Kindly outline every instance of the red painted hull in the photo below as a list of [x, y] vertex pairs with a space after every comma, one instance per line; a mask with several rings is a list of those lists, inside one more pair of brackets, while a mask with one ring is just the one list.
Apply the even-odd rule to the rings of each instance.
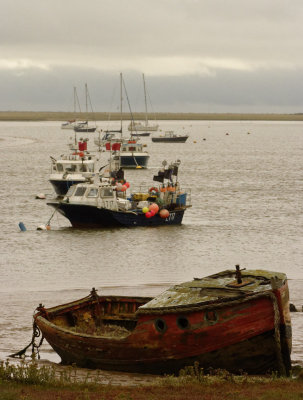
[[[274, 371], [287, 376], [290, 370], [291, 330], [287, 281], [282, 273], [275, 283], [267, 270], [263, 276], [259, 277], [261, 271], [248, 271], [246, 279], [241, 284], [235, 283], [231, 271], [225, 271], [220, 274], [175, 286], [153, 299], [112, 296], [106, 297], [98, 297], [95, 291], [87, 298], [64, 305], [48, 309], [40, 308], [34, 319], [46, 339], [61, 358], [64, 365], [73, 363], [83, 367], [152, 373], [177, 373], [180, 369], [197, 361], [204, 368], [222, 368], [235, 373], [242, 371], [251, 374], [262, 374]], [[106, 335], [97, 329], [118, 326], [126, 330], [122, 336]]]

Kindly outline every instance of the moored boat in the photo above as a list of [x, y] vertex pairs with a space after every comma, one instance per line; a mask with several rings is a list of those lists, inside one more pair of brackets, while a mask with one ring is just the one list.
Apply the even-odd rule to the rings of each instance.
[[[94, 125], [90, 125], [87, 119], [86, 121], [78, 122], [74, 127], [74, 131], [77, 132], [84, 132], [88, 133], [91, 132], [95, 132], [97, 128], [96, 123], [96, 121], [94, 121]], [[91, 111], [93, 114], [93, 110], [91, 101], [88, 89], [87, 84], [85, 84], [85, 88], [86, 108], [86, 113], [88, 117], [88, 102], [90, 105]], [[80, 104], [79, 107], [80, 109]]]
[[87, 139], [80, 139], [78, 143], [76, 139], [69, 144], [70, 152], [63, 154], [57, 159], [51, 156], [51, 172], [49, 177], [49, 181], [53, 187], [57, 196], [64, 196], [68, 191], [71, 186], [79, 183], [83, 183], [93, 178], [97, 172], [97, 163], [98, 159], [96, 155], [91, 153], [87, 149]]
[[158, 130], [159, 126], [158, 124], [149, 124], [148, 122], [143, 124], [143, 123], [136, 121], [131, 121], [128, 126], [128, 130], [132, 132], [140, 131], [145, 132], [153, 132]]
[[101, 177], [93, 182], [80, 183], [71, 187], [63, 199], [57, 199], [46, 203], [53, 207], [70, 221], [73, 227], [80, 228], [100, 228], [112, 226], [126, 226], [130, 227], [141, 226], [181, 225], [185, 210], [190, 206], [190, 191], [184, 191], [180, 186], [177, 180], [179, 161], [173, 163], [166, 168], [161, 169], [153, 179], [158, 183], [144, 190], [140, 186], [138, 190], [133, 189], [131, 193], [128, 193], [130, 184], [124, 180], [124, 172], [120, 166], [119, 156], [114, 156], [111, 162], [115, 162], [120, 168], [113, 169], [106, 169]]
[[[128, 126], [128, 130], [132, 132], [133, 137], [134, 135], [139, 136], [149, 136], [150, 132], [153, 132], [158, 130], [159, 126], [157, 123], [152, 124], [148, 121], [147, 100], [147, 95], [146, 97], [147, 92], [146, 87], [144, 74], [142, 74], [143, 78], [144, 95], [145, 105], [145, 119], [144, 123], [137, 121], [132, 120]], [[142, 133], [137, 133], [139, 132], [144, 132]]]
[[149, 132], [132, 132], [132, 136], [135, 137], [145, 137], [150, 136], [151, 133]]
[[66, 122], [61, 124], [61, 129], [69, 129], [74, 130], [75, 124], [76, 124], [76, 120], [69, 120], [71, 121], [66, 121]]
[[178, 135], [176, 134], [172, 131], [167, 131], [163, 134], [165, 135], [153, 136], [151, 141], [156, 142], [175, 143], [184, 143], [188, 139], [189, 135], [185, 134], [186, 135]]
[[74, 129], [75, 132], [95, 132], [97, 127], [88, 124], [88, 121], [84, 121], [84, 122], [79, 123], [75, 125], [73, 129]]
[[75, 364], [81, 367], [160, 374], [165, 373], [177, 373], [181, 369], [196, 362], [204, 369], [225, 369], [234, 373], [263, 374], [277, 371], [281, 375], [288, 375], [290, 371], [291, 333], [291, 325], [289, 313], [289, 297], [286, 274], [264, 270], [240, 270], [237, 265], [236, 271], [228, 270], [203, 278], [195, 278], [191, 281], [175, 285], [154, 298], [98, 295], [94, 289], [85, 298], [47, 309], [40, 304], [34, 317], [34, 322], [48, 342], [61, 358], [63, 364]]
[[138, 142], [138, 139], [131, 138], [128, 140], [123, 140], [119, 150], [120, 164], [122, 168], [147, 168], [148, 162], [150, 157], [148, 151], [145, 150], [143, 144]]

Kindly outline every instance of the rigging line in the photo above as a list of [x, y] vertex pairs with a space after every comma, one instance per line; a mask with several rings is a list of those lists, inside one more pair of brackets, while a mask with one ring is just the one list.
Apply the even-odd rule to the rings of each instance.
[[132, 155], [137, 167], [139, 166], [134, 155], [134, 153], [132, 153]]
[[109, 110], [110, 110], [108, 114], [107, 123], [107, 130], [109, 130], [109, 123], [111, 120], [111, 115], [113, 111], [112, 112], [113, 108], [113, 104], [116, 92], [116, 87], [113, 88], [115, 89], [113, 89], [111, 98]]
[[156, 120], [156, 114], [154, 110], [153, 105], [152, 105], [150, 96], [148, 91], [147, 90], [147, 94], [149, 101], [150, 104], [152, 109], [152, 113], [154, 114], [154, 120]]
[[77, 92], [76, 86], [74, 89], [75, 89], [75, 96], [77, 104], [79, 108], [79, 112], [82, 113], [80, 104], [79, 99]]
[[94, 122], [95, 120], [95, 114], [93, 109], [91, 100], [90, 95], [87, 87], [87, 98], [88, 98], [91, 110], [92, 112]]
[[125, 84], [124, 78], [122, 78], [123, 84], [123, 85], [125, 92], [129, 108], [131, 116], [131, 120], [134, 121], [134, 119], [132, 111], [130, 104], [128, 95]]

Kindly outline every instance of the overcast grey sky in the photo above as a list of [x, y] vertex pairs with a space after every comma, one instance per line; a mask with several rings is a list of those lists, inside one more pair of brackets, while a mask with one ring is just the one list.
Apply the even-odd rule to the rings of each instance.
[[132, 108], [141, 112], [144, 108], [142, 73], [146, 75], [146, 82], [154, 111], [163, 112], [303, 112], [303, 45], [303, 0], [68, 0], [1, 0], [0, 48], [0, 110], [28, 110], [73, 111], [73, 86], [77, 87], [79, 97], [84, 107], [84, 85], [87, 81], [94, 109], [98, 111], [112, 111], [119, 83], [119, 73], [122, 71]]

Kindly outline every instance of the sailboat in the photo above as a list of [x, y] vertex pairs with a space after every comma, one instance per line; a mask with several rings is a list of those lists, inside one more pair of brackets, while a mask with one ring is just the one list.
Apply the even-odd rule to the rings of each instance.
[[73, 88], [74, 106], [74, 119], [72, 120], [70, 120], [61, 124], [61, 129], [71, 129], [73, 130], [76, 125], [81, 124], [83, 123], [76, 120], [77, 104], [81, 113], [81, 110], [77, 93], [77, 91], [76, 87]]
[[[133, 136], [149, 136], [151, 131], [157, 131], [159, 126], [158, 124], [149, 124], [148, 117], [147, 105], [146, 88], [144, 73], [143, 76], [144, 95], [145, 103], [145, 119], [144, 123], [139, 122], [131, 121], [128, 127], [128, 130], [131, 131]], [[141, 132], [145, 132], [143, 133], [138, 133], [138, 131]]]
[[[88, 124], [88, 120], [85, 121], [74, 126], [75, 133], [76, 132], [95, 132], [96, 128], [97, 128], [96, 124], [93, 126]], [[88, 114], [88, 100], [92, 111], [92, 106], [91, 101], [88, 90], [87, 84], [85, 84], [85, 88], [86, 106], [86, 114]]]

